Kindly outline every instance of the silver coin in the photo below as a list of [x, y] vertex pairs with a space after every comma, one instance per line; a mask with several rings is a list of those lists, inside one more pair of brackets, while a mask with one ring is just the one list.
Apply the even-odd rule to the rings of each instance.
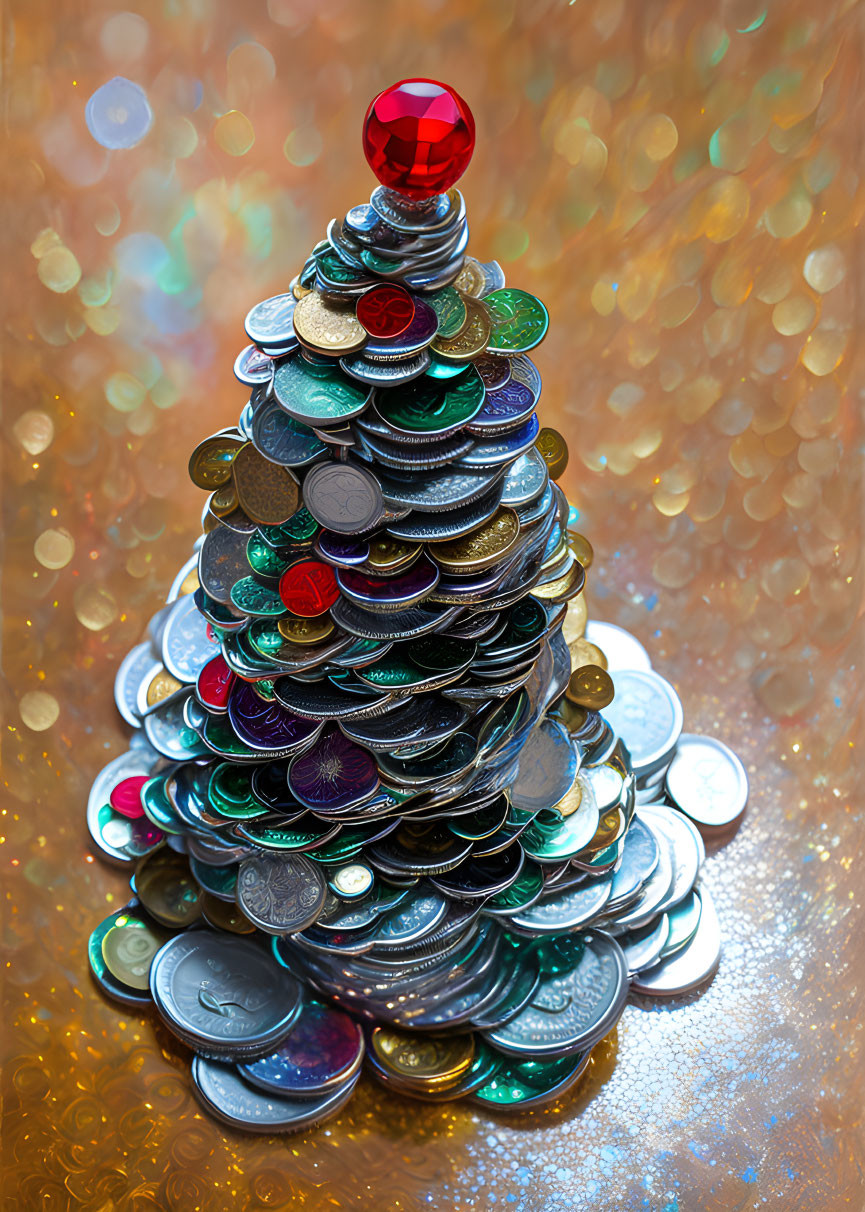
[[633, 895], [641, 889], [652, 875], [659, 861], [659, 847], [655, 836], [639, 817], [635, 816], [632, 820], [625, 836], [621, 862], [614, 875], [610, 900], [612, 907], [628, 903]]
[[679, 809], [699, 824], [712, 828], [722, 828], [730, 825], [744, 812], [748, 798], [749, 787], [747, 774], [740, 759], [726, 744], [714, 738], [684, 733], [680, 737], [676, 753], [666, 774], [666, 785], [668, 793]]
[[231, 605], [231, 589], [238, 580], [249, 575], [251, 571], [247, 556], [247, 535], [235, 531], [224, 525], [219, 525], [206, 535], [199, 557], [199, 577], [203, 590], [213, 599], [223, 605]]
[[449, 901], [437, 892], [429, 889], [429, 884], [424, 884], [425, 891], [415, 894], [393, 911], [382, 918], [377, 931], [375, 942], [379, 948], [396, 948], [408, 945], [424, 937], [439, 925], [447, 912]]
[[524, 506], [535, 500], [542, 493], [549, 483], [549, 476], [546, 464], [536, 448], [519, 457], [508, 469], [504, 478], [501, 500], [501, 504], [515, 507]]
[[431, 360], [430, 353], [425, 348], [416, 355], [405, 360], [389, 362], [374, 362], [367, 359], [361, 353], [340, 358], [340, 365], [348, 376], [366, 384], [379, 387], [394, 387], [410, 382], [424, 374], [430, 366]]
[[620, 1016], [628, 994], [629, 984], [627, 963], [620, 947], [611, 937], [598, 931], [591, 931], [581, 936], [584, 944], [582, 953], [575, 967], [569, 971], [551, 976], [543, 976], [538, 989], [530, 1003], [504, 1026], [483, 1034], [494, 1046], [511, 1055], [541, 1057], [563, 1056], [590, 1047], [608, 1033]]
[[516, 928], [536, 935], [557, 934], [574, 931], [592, 920], [601, 912], [610, 898], [613, 880], [608, 878], [587, 881], [559, 894], [541, 898], [535, 905], [512, 916], [509, 920]]
[[251, 437], [256, 447], [265, 458], [282, 466], [295, 467], [304, 466], [324, 454], [327, 448], [324, 443], [311, 428], [290, 417], [275, 400], [269, 400], [255, 412], [252, 420]]
[[721, 954], [721, 935], [719, 919], [712, 899], [707, 889], [701, 888], [700, 895], [702, 907], [699, 925], [693, 937], [680, 951], [633, 978], [632, 985], [635, 992], [658, 996], [672, 996], [684, 993], [699, 986], [711, 976], [717, 968]]
[[186, 595], [177, 600], [165, 624], [162, 637], [162, 651], [163, 661], [168, 672], [180, 681], [189, 684], [194, 683], [205, 664], [220, 652], [219, 645], [209, 632], [209, 625], [198, 610], [192, 595]]
[[663, 765], [668, 761], [675, 748], [682, 730], [683, 714], [681, 703], [673, 687], [657, 673], [631, 670], [619, 670], [611, 674], [615, 690], [615, 699], [600, 713], [628, 748], [634, 772], [638, 778]]
[[655, 911], [665, 911], [680, 903], [690, 892], [699, 873], [700, 863], [700, 851], [683, 817], [676, 810], [658, 806], [644, 806], [641, 810], [642, 821], [652, 829], [656, 837], [660, 834], [667, 842], [670, 853], [673, 876], [672, 886]]
[[468, 717], [466, 709], [453, 701], [435, 693], [423, 696], [413, 696], [386, 713], [367, 719], [338, 720], [339, 727], [347, 737], [376, 752], [390, 752], [402, 745], [415, 745], [423, 742], [444, 741], [460, 730]]
[[297, 344], [293, 323], [293, 318], [297, 300], [291, 291], [257, 303], [248, 313], [244, 322], [245, 330], [252, 341], [259, 346], [289, 348]]
[[440, 470], [430, 470], [421, 476], [408, 474], [402, 479], [392, 473], [380, 475], [382, 492], [388, 504], [411, 509], [423, 513], [434, 513], [447, 512], [467, 507], [486, 495], [498, 481], [501, 474], [498, 469], [486, 469], [458, 471], [447, 468]]
[[669, 921], [666, 914], [662, 914], [642, 927], [618, 936], [617, 940], [621, 945], [632, 976], [642, 970], [655, 964], [659, 959], [669, 936]]
[[550, 807], [560, 801], [572, 787], [577, 776], [578, 765], [577, 752], [564, 725], [546, 717], [529, 736], [520, 753], [519, 772], [511, 793], [511, 803], [518, 811], [531, 812]]
[[617, 913], [613, 919], [607, 919], [607, 923], [613, 929], [617, 936], [625, 931], [636, 929], [652, 919], [659, 911], [659, 907], [667, 896], [673, 886], [674, 876], [670, 847], [664, 836], [654, 830], [649, 824], [658, 846], [658, 862], [653, 872], [644, 885], [637, 901], [624, 913]]
[[371, 529], [381, 518], [384, 506], [381, 487], [374, 475], [352, 464], [332, 460], [318, 464], [307, 473], [303, 485], [303, 498], [306, 508], [324, 528], [341, 534], [357, 534]]
[[246, 1081], [235, 1067], [196, 1056], [192, 1063], [192, 1075], [195, 1091], [204, 1108], [221, 1121], [235, 1128], [258, 1133], [298, 1132], [318, 1124], [338, 1113], [352, 1096], [359, 1077], [359, 1071], [338, 1087], [317, 1098], [295, 1098], [258, 1089]]
[[610, 623], [590, 619], [586, 624], [585, 639], [600, 648], [606, 657], [608, 670], [612, 673], [621, 670], [637, 670], [651, 673], [652, 665], [648, 653], [641, 643], [623, 628]]
[[111, 792], [117, 784], [126, 778], [151, 774], [159, 759], [159, 754], [148, 744], [125, 752], [107, 764], [94, 779], [88, 798], [87, 823], [92, 840], [104, 856], [115, 862], [126, 865], [138, 856], [125, 849], [131, 838], [132, 822], [112, 811], [105, 811], [110, 799]]
[[184, 715], [184, 705], [189, 700], [179, 697], [157, 707], [144, 718], [144, 730], [149, 742], [158, 753], [172, 761], [187, 761], [193, 758], [207, 756], [210, 752], [208, 748], [193, 730], [188, 727]]
[[158, 1010], [169, 1026], [203, 1051], [209, 1048], [226, 1057], [261, 1047], [264, 1056], [289, 1032], [300, 1011], [302, 1000], [300, 984], [256, 940], [201, 928], [172, 937], [157, 953], [150, 968], [150, 989]]
[[264, 854], [246, 859], [241, 863], [237, 881], [236, 900], [243, 913], [260, 929], [269, 934], [290, 934], [304, 929], [314, 923], [323, 907], [326, 894], [326, 885], [320, 867], [301, 854], [277, 855]]
[[[699, 925], [702, 908], [700, 896], [696, 890], [692, 890], [682, 902], [667, 912], [669, 927], [669, 933], [660, 954], [660, 959], [665, 959], [682, 949], [693, 937]], [[646, 963], [643, 967], [650, 966]]]
[[117, 708], [124, 720], [132, 727], [137, 729], [141, 727], [142, 721], [137, 705], [138, 690], [144, 677], [153, 664], [153, 651], [150, 643], [146, 641], [132, 648], [122, 661], [117, 671], [114, 684], [114, 695]]

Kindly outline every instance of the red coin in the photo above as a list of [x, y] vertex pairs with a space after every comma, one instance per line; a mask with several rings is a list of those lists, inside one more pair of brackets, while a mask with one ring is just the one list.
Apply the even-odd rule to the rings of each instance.
[[334, 571], [329, 565], [317, 560], [302, 560], [288, 568], [281, 577], [279, 589], [281, 599], [289, 610], [302, 617], [315, 617], [325, 613], [340, 595]]
[[373, 99], [364, 120], [363, 137], [364, 152], [372, 170], [383, 185], [414, 199], [422, 200], [447, 191], [464, 172], [472, 156], [475, 138], [474, 119], [465, 101], [452, 89], [436, 81], [425, 79], [408, 79], [391, 86]]
[[110, 795], [109, 800], [111, 808], [116, 812], [129, 819], [136, 819], [144, 816], [144, 810], [141, 797], [141, 790], [149, 780], [149, 775], [127, 777], [115, 786]]
[[370, 335], [377, 338], [394, 338], [406, 331], [414, 317], [415, 305], [411, 296], [402, 286], [383, 284], [374, 287], [358, 299], [356, 311], [357, 319]]
[[197, 684], [197, 696], [204, 706], [215, 711], [227, 711], [229, 694], [236, 677], [221, 655], [217, 655], [205, 664], [198, 675]]

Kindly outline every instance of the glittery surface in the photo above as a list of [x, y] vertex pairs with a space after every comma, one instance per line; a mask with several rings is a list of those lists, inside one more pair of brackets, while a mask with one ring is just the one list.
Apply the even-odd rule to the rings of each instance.
[[[101, 0], [15, 0], [7, 10], [5, 81], [7, 235], [3, 433], [5, 516], [4, 996], [4, 1200], [18, 1209], [492, 1208], [541, 1209], [832, 1209], [864, 1206], [860, 1009], [865, 955], [861, 902], [860, 766], [853, 741], [859, 677], [861, 348], [862, 7], [837, 0], [640, 1], [386, 0], [186, 0], [121, 12]], [[688, 729], [720, 735], [741, 753], [752, 782], [751, 805], [738, 836], [709, 859], [705, 874], [723, 919], [725, 957], [709, 992], [668, 1005], [633, 1003], [565, 1106], [511, 1120], [467, 1107], [413, 1105], [364, 1079], [349, 1107], [327, 1127], [297, 1138], [244, 1138], [199, 1113], [180, 1046], [158, 1024], [105, 1002], [89, 981], [85, 946], [91, 926], [126, 900], [125, 878], [89, 856], [83, 809], [91, 777], [125, 742], [110, 696], [115, 668], [155, 609], [198, 531], [199, 494], [186, 480], [186, 454], [202, 436], [234, 421], [245, 395], [230, 373], [249, 306], [285, 287], [330, 218], [366, 198], [372, 185], [359, 137], [367, 101], [391, 81], [413, 74], [445, 77], [469, 102], [477, 119], [478, 147], [464, 182], [475, 256], [499, 258], [509, 277], [548, 302], [553, 326], [536, 359], [544, 376], [543, 420], [568, 436], [572, 456], [564, 482], [595, 548], [590, 609], [635, 631], [683, 697]]]

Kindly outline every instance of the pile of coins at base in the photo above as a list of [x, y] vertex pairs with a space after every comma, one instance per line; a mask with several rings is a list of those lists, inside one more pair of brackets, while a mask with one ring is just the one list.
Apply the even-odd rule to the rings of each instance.
[[115, 681], [117, 707], [134, 732], [129, 750], [98, 774], [88, 804], [89, 831], [103, 856], [132, 869], [132, 900], [93, 931], [89, 961], [100, 988], [126, 1006], [150, 1007], [193, 1053], [192, 1079], [202, 1104], [222, 1122], [261, 1132], [301, 1130], [337, 1112], [351, 1095], [363, 1067], [392, 1090], [433, 1102], [467, 1096], [480, 1105], [522, 1110], [542, 1106], [569, 1091], [621, 1014], [630, 990], [664, 996], [695, 988], [712, 975], [720, 954], [719, 920], [698, 875], [705, 852], [697, 826], [721, 829], [744, 810], [748, 784], [741, 763], [720, 741], [683, 735], [680, 701], [635, 639], [612, 625], [588, 622], [582, 592], [592, 553], [556, 480], [568, 460], [564, 441], [535, 418], [541, 380], [529, 354], [547, 332], [547, 312], [535, 297], [505, 286], [500, 266], [467, 258], [464, 205], [456, 189], [421, 202], [380, 187], [317, 246], [288, 291], [251, 309], [235, 373], [252, 391], [237, 426], [202, 441], [189, 461], [193, 481], [208, 492], [201, 540]]

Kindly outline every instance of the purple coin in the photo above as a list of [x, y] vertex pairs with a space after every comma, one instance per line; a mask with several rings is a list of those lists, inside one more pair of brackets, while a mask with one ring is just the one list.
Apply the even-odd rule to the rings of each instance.
[[500, 389], [487, 393], [483, 407], [477, 415], [473, 417], [467, 429], [471, 434], [482, 435], [486, 432], [500, 432], [519, 425], [525, 422], [535, 407], [536, 397], [530, 388], [513, 378]]
[[386, 339], [370, 338], [363, 350], [363, 355], [368, 358], [390, 360], [406, 357], [423, 349], [434, 339], [438, 326], [438, 316], [432, 307], [417, 296], [413, 296], [415, 303], [415, 314], [408, 328], [396, 338]]
[[328, 562], [340, 566], [349, 566], [365, 563], [369, 556], [369, 544], [364, 540], [359, 540], [350, 535], [343, 535], [327, 530], [322, 530], [319, 535], [314, 545], [319, 555]]
[[362, 606], [374, 609], [401, 609], [421, 601], [435, 588], [439, 578], [439, 569], [423, 554], [405, 573], [390, 577], [374, 577], [350, 569], [338, 569], [337, 574], [337, 583], [344, 594], [351, 600]]
[[304, 1006], [298, 1019], [287, 1038], [272, 1055], [239, 1066], [243, 1076], [262, 1089], [299, 1096], [319, 1094], [348, 1080], [360, 1065], [364, 1050], [363, 1032], [358, 1024], [345, 1013], [315, 1001]]
[[289, 788], [298, 800], [313, 809], [324, 808], [336, 809], [362, 802], [372, 796], [380, 785], [377, 766], [370, 752], [347, 738], [335, 727], [326, 730], [311, 748], [291, 762], [288, 774]]
[[229, 720], [237, 736], [250, 748], [271, 751], [284, 750], [304, 744], [321, 727], [320, 723], [297, 716], [277, 703], [265, 702], [255, 691], [251, 684], [238, 679], [232, 689], [228, 707]]

